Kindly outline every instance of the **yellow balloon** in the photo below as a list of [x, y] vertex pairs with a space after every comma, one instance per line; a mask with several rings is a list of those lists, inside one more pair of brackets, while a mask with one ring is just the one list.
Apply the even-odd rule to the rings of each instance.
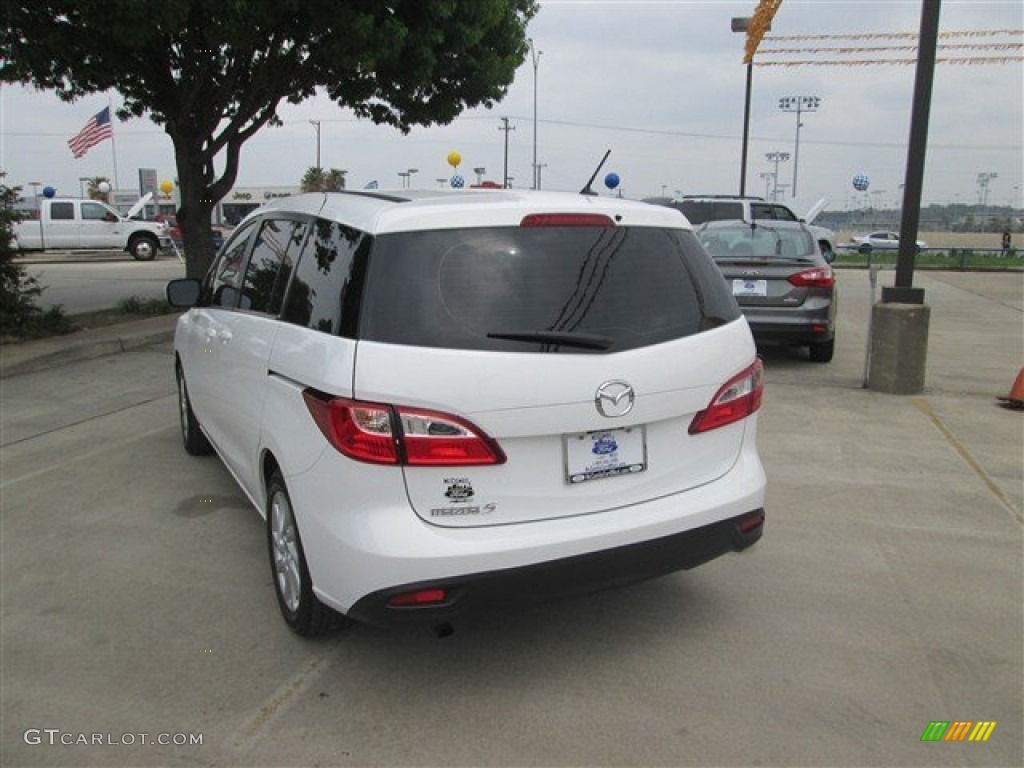
[[459, 152], [454, 150], [449, 152], [447, 156], [447, 161], [451, 166], [456, 167], [461, 163], [461, 156]]
[[169, 180], [164, 180], [159, 183], [159, 188], [162, 193], [166, 195], [170, 194], [174, 187], [173, 183]]

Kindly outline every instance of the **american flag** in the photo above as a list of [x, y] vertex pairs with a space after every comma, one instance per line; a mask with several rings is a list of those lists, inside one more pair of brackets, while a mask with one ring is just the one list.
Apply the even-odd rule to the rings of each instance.
[[110, 118], [110, 110], [107, 106], [90, 119], [78, 134], [67, 142], [75, 158], [79, 158], [85, 155], [90, 148], [108, 138], [112, 138], [112, 128]]

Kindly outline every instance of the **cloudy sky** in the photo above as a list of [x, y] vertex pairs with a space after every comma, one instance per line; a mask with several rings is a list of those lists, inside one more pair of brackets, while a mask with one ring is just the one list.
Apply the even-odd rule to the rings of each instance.
[[[613, 150], [600, 178], [611, 170], [620, 176], [625, 197], [676, 193], [737, 193], [739, 185], [745, 70], [742, 63], [744, 35], [730, 32], [730, 18], [751, 15], [757, 0], [547, 0], [528, 30], [541, 54], [537, 71], [537, 149], [544, 189], [579, 190], [607, 148]], [[782, 96], [818, 96], [819, 110], [802, 116], [796, 198], [785, 188], [786, 201], [803, 210], [824, 196], [833, 208], [894, 204], [901, 193], [909, 131], [915, 66], [754, 67], [747, 194], [765, 194], [769, 152], [789, 152], [790, 160], [779, 166], [779, 184], [792, 185], [797, 115], [779, 109]], [[464, 158], [457, 172], [472, 181], [474, 167], [486, 167], [485, 177], [500, 182], [505, 151], [500, 117], [510, 118], [508, 162], [513, 186], [530, 186], [533, 151], [534, 66], [527, 58], [503, 102], [492, 109], [469, 111], [449, 126], [415, 129], [409, 135], [357, 120], [324, 96], [279, 109], [285, 125], [265, 128], [244, 146], [237, 186], [293, 186], [316, 158], [316, 133], [309, 120], [320, 120], [322, 166], [347, 170], [350, 188], [375, 180], [384, 188], [401, 186], [400, 172], [416, 167], [412, 185], [436, 188], [454, 173], [445, 158], [454, 149]], [[1022, 205], [1024, 62], [1008, 63], [977, 65], [937, 64], [924, 189], [924, 202], [977, 202], [979, 173], [997, 173], [988, 186], [991, 204]], [[107, 141], [75, 161], [65, 143], [108, 99], [98, 94], [68, 105], [35, 90], [4, 85], [0, 102], [0, 165], [12, 186], [37, 181], [77, 196], [80, 176], [113, 175], [113, 151]], [[921, 0], [784, 0], [773, 24], [772, 36], [853, 35], [918, 31]], [[943, 0], [939, 32], [1010, 30], [998, 37], [955, 36], [939, 40], [945, 44], [1024, 43], [1024, 4], [1017, 0]], [[159, 127], [143, 119], [115, 125], [118, 179], [123, 187], [136, 186], [139, 167], [156, 168], [160, 180], [175, 177], [171, 143]], [[768, 37], [761, 49], [909, 45], [913, 40], [867, 39], [773, 41]], [[1021, 56], [1019, 48], [990, 50], [942, 49], [939, 56]], [[760, 60], [852, 58], [835, 54], [761, 55]], [[857, 172], [870, 178], [869, 193], [856, 195], [851, 182]], [[851, 56], [908, 58], [912, 50]]]

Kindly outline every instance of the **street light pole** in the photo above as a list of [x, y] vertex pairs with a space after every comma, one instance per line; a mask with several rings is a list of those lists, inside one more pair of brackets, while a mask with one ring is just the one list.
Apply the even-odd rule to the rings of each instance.
[[320, 139], [321, 133], [321, 122], [318, 120], [309, 120], [309, 122], [314, 128], [316, 132], [316, 167], [321, 169], [321, 143]]
[[801, 96], [799, 97], [783, 97], [779, 102], [779, 107], [783, 112], [796, 112], [796, 134], [794, 156], [794, 170], [792, 188], [792, 195], [795, 199], [797, 193], [797, 181], [799, 150], [800, 128], [802, 127], [801, 114], [805, 112], [814, 112], [819, 108], [821, 99], [816, 96]]
[[485, 167], [474, 167], [473, 170], [477, 177], [477, 186], [481, 185], [483, 178], [483, 174], [487, 172]]
[[766, 154], [766, 159], [770, 162], [774, 162], [774, 186], [772, 194], [772, 201], [778, 202], [778, 167], [780, 162], [784, 162], [789, 160], [790, 156], [789, 152], [771, 152]]
[[[746, 79], [742, 146], [741, 153], [741, 166], [739, 192], [740, 197], [745, 196], [746, 186], [749, 132], [753, 64], [752, 57], [746, 62]], [[752, 17], [734, 17], [731, 21], [731, 28], [733, 32], [740, 32], [747, 33]]]
[[533, 158], [532, 166], [533, 168], [533, 180], [532, 189], [536, 190], [540, 189], [539, 172], [537, 162], [537, 135], [538, 71], [539, 59], [543, 52], [536, 50], [532, 38], [529, 43], [534, 74], [533, 85]]

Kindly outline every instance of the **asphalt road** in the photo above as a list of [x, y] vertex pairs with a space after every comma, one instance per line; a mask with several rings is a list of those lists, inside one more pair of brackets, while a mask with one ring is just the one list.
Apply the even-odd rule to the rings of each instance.
[[165, 297], [165, 286], [169, 280], [185, 276], [185, 265], [175, 256], [162, 255], [150, 262], [136, 261], [126, 254], [108, 252], [90, 257], [76, 255], [73, 259], [61, 260], [56, 257], [39, 257], [23, 262], [27, 273], [36, 277], [44, 288], [37, 304], [45, 309], [59, 304], [67, 315], [115, 307], [122, 300], [133, 296], [142, 299], [161, 299]]
[[[360, 627], [321, 641], [298, 640], [281, 622], [272, 589], [262, 522], [218, 460], [189, 458], [180, 446], [169, 344], [155, 346], [2, 381], [2, 534], [2, 765], [1022, 765], [1023, 618], [1021, 521], [1024, 504], [1024, 415], [995, 407], [992, 394], [1006, 392], [1024, 357], [1022, 276], [929, 275], [920, 279], [933, 310], [927, 393], [897, 398], [860, 389], [869, 291], [864, 273], [844, 272], [837, 359], [819, 366], [788, 350], [765, 350], [767, 389], [758, 438], [769, 479], [766, 537], [750, 551], [641, 585], [518, 611], [494, 610], [458, 623], [454, 636], [440, 641], [427, 630], [386, 631]], [[996, 721], [985, 743], [922, 743], [930, 721]]]

